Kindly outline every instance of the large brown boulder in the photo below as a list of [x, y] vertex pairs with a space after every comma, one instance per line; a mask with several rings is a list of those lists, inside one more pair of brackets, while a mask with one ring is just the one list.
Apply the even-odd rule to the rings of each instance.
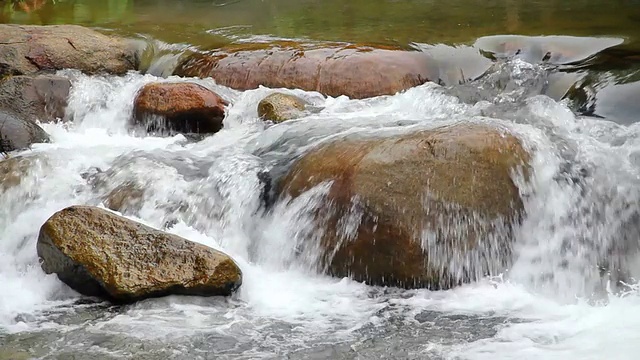
[[235, 262], [227, 255], [208, 247], [177, 236], [156, 230], [99, 208], [86, 206], [72, 206], [56, 213], [41, 227], [37, 245], [38, 256], [42, 259], [42, 268], [47, 273], [55, 273], [65, 283], [80, 293], [91, 296], [101, 296], [116, 302], [130, 302], [147, 298], [175, 294], [208, 296], [229, 295], [240, 286], [242, 279], [241, 271]]
[[89, 74], [103, 73], [122, 74], [130, 70], [135, 70], [137, 65], [135, 53], [135, 46], [129, 40], [108, 36], [84, 27], [73, 25], [32, 26], [5, 24], [0, 24], [0, 78], [7, 75], [29, 75], [41, 72], [50, 72], [63, 69], [76, 69]]
[[315, 91], [331, 96], [345, 95], [351, 98], [365, 98], [383, 95], [390, 95], [424, 83], [438, 74], [438, 69], [431, 64], [429, 56], [421, 52], [378, 47], [331, 44], [322, 47], [316, 46], [312, 47], [290, 42], [281, 43], [236, 45], [206, 53], [197, 53], [190, 56], [178, 65], [173, 74], [191, 77], [211, 77], [219, 84], [240, 90], [254, 89], [261, 85], [273, 88], [296, 88], [308, 91]]
[[69, 79], [65, 77], [47, 74], [49, 75], [27, 76], [11, 76], [0, 82], [0, 109], [5, 109], [17, 114], [20, 118], [31, 121], [55, 121], [64, 118], [71, 86]]
[[215, 133], [223, 127], [223, 121], [225, 114], [225, 107], [229, 104], [213, 91], [195, 83], [180, 82], [178, 83], [151, 83], [144, 86], [137, 94], [134, 104], [134, 122], [145, 127], [149, 131], [189, 133]]
[[16, 150], [21, 150], [29, 148], [34, 143], [39, 143], [48, 142], [49, 138], [44, 130], [33, 122], [19, 118], [13, 114], [0, 109], [0, 153], [4, 153]]
[[519, 221], [523, 207], [518, 189], [512, 180], [512, 172], [521, 169], [526, 173], [527, 154], [515, 136], [484, 125], [461, 124], [410, 134], [383, 138], [343, 139], [316, 148], [298, 160], [278, 186], [281, 197], [295, 197], [321, 183], [332, 181], [327, 197], [315, 214], [322, 237], [320, 247], [323, 252], [320, 265], [333, 275], [346, 276], [372, 284], [405, 287], [447, 288], [501, 270], [509, 262], [512, 223]]

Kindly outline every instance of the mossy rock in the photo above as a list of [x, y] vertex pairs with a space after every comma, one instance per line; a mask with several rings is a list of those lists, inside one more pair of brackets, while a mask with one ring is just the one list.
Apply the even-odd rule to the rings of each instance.
[[56, 213], [41, 227], [37, 245], [38, 256], [42, 259], [42, 269], [49, 274], [54, 273], [70, 287], [85, 295], [102, 297], [118, 303], [126, 303], [148, 298], [173, 294], [206, 296], [229, 295], [239, 287], [242, 281], [242, 274], [237, 264], [227, 255], [204, 245], [189, 241], [178, 236], [162, 232], [96, 207], [84, 206], [72, 206]]
[[278, 123], [288, 120], [303, 117], [305, 108], [308, 104], [307, 102], [296, 96], [282, 93], [272, 93], [259, 102], [258, 107], [258, 116], [263, 119], [272, 121]]

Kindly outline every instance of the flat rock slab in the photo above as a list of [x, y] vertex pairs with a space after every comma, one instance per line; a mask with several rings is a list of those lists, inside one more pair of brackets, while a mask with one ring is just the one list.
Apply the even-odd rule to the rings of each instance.
[[334, 97], [342, 95], [358, 99], [393, 94], [422, 84], [438, 76], [439, 70], [428, 55], [419, 51], [409, 51], [397, 48], [379, 48], [363, 45], [332, 44], [309, 46], [291, 42], [281, 42], [268, 44], [250, 44], [230, 46], [206, 53], [197, 53], [190, 56], [180, 63], [174, 72], [175, 75], [200, 78], [211, 77], [219, 84], [239, 90], [255, 89], [261, 85], [273, 88], [285, 88], [315, 91]]

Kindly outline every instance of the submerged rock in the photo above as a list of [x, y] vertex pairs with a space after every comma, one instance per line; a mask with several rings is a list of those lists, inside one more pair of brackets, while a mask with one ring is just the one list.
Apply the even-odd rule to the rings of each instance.
[[32, 353], [26, 350], [19, 349], [13, 350], [15, 349], [6, 349], [3, 347], [4, 348], [0, 348], [0, 359], [23, 360], [29, 360], [34, 358]]
[[127, 213], [140, 211], [144, 198], [145, 190], [133, 182], [127, 182], [116, 187], [104, 196], [103, 200], [106, 207], [112, 210], [126, 214]]
[[89, 74], [105, 73], [116, 74], [123, 74], [130, 70], [135, 70], [137, 65], [134, 42], [121, 38], [111, 37], [90, 29], [74, 25], [29, 26], [23, 25], [0, 24], [0, 77], [7, 75], [29, 75], [41, 72], [51, 72], [63, 69], [76, 69]]
[[229, 295], [241, 285], [242, 277], [239, 267], [229, 256], [206, 246], [192, 242], [178, 236], [162, 232], [96, 207], [82, 206], [72, 206], [54, 214], [41, 228], [37, 245], [38, 256], [42, 259], [42, 269], [49, 274], [54, 273], [70, 287], [85, 295], [104, 297], [115, 302], [129, 302], [172, 294], [210, 296]]
[[33, 122], [16, 117], [14, 114], [1, 110], [0, 111], [0, 153], [4, 153], [16, 150], [21, 150], [29, 148], [33, 143], [41, 143], [49, 141], [49, 137], [43, 129]]
[[10, 188], [14, 187], [20, 184], [22, 176], [24, 176], [28, 171], [31, 165], [29, 161], [23, 158], [19, 157], [4, 159], [0, 158], [0, 190], [5, 191]]
[[18, 115], [20, 118], [31, 121], [55, 121], [64, 117], [71, 86], [70, 80], [64, 77], [53, 75], [41, 75], [37, 76], [11, 76], [0, 82], [0, 108], [9, 110]]
[[569, 64], [583, 61], [593, 56], [606, 49], [622, 44], [625, 40], [621, 38], [560, 36], [538, 36], [538, 37], [515, 35], [496, 35], [478, 38], [473, 46], [490, 53], [497, 57], [517, 57], [531, 63]]
[[628, 125], [632, 125], [640, 121], [640, 81], [626, 83], [614, 84], [603, 82], [600, 83], [593, 102], [593, 115], [599, 116], [619, 124]]
[[445, 289], [466, 281], [474, 280], [488, 273], [496, 273], [509, 263], [513, 223], [519, 221], [523, 207], [518, 190], [511, 177], [512, 171], [525, 170], [528, 156], [516, 137], [484, 125], [461, 124], [410, 134], [381, 138], [339, 140], [316, 148], [301, 158], [279, 184], [280, 197], [297, 196], [319, 184], [332, 181], [327, 197], [317, 213], [316, 219], [321, 231], [322, 267], [335, 276], [346, 276], [375, 285]]
[[144, 86], [137, 94], [134, 105], [134, 122], [145, 127], [149, 131], [189, 133], [216, 133], [223, 127], [223, 121], [225, 114], [225, 107], [229, 104], [214, 92], [198, 84], [182, 82], [180, 83], [151, 83]]
[[451, 46], [442, 44], [430, 45], [420, 45], [421, 50], [425, 52], [433, 61], [437, 66], [438, 72], [437, 77], [431, 78], [431, 81], [437, 82], [443, 85], [456, 85], [475, 80], [481, 77], [492, 66], [492, 61], [486, 57], [482, 55], [478, 48], [466, 46]]
[[303, 116], [303, 112], [308, 103], [297, 96], [281, 93], [274, 93], [269, 95], [259, 102], [258, 107], [258, 116], [265, 120], [270, 120], [276, 123], [278, 123]]
[[255, 89], [261, 85], [273, 88], [294, 88], [318, 92], [331, 96], [345, 95], [351, 98], [367, 98], [382, 95], [391, 95], [426, 82], [438, 74], [438, 69], [434, 67], [428, 55], [418, 51], [409, 51], [396, 48], [375, 48], [370, 46], [358, 45], [331, 44], [319, 46], [306, 46], [292, 41], [266, 44], [248, 44], [234, 45], [204, 54], [198, 53], [191, 55], [178, 65], [173, 74], [188, 77], [212, 77], [219, 84], [240, 90]]
[[20, 184], [23, 178], [27, 176], [33, 167], [46, 161], [46, 158], [38, 157], [30, 157], [18, 156], [5, 159], [4, 160], [0, 154], [0, 191], [5, 191]]

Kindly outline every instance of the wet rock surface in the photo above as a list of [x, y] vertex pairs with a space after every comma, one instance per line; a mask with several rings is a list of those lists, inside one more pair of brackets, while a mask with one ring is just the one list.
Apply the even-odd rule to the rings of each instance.
[[49, 138], [45, 131], [38, 125], [30, 121], [22, 119], [11, 113], [0, 109], [0, 153], [5, 153], [17, 150], [23, 150], [29, 148], [32, 144], [39, 143], [48, 142]]
[[523, 207], [518, 190], [511, 177], [512, 171], [524, 171], [528, 156], [516, 137], [488, 126], [467, 124], [447, 127], [394, 137], [359, 140], [341, 140], [321, 146], [304, 155], [293, 167], [280, 184], [281, 194], [295, 197], [324, 182], [332, 181], [326, 200], [318, 211], [317, 220], [323, 234], [320, 247], [324, 250], [323, 265], [333, 276], [346, 276], [375, 285], [445, 289], [499, 270], [510, 262], [511, 225], [518, 221]]
[[103, 200], [106, 207], [112, 210], [124, 213], [136, 212], [141, 209], [144, 198], [144, 190], [138, 185], [132, 182], [127, 182], [116, 187], [104, 196]]
[[24, 120], [45, 122], [58, 120], [64, 118], [68, 99], [71, 87], [71, 83], [69, 79], [65, 77], [53, 75], [40, 75], [36, 76], [11, 76], [0, 82], [0, 109], [5, 109], [12, 112]]
[[272, 121], [278, 123], [303, 116], [305, 108], [308, 104], [307, 102], [296, 96], [282, 93], [273, 93], [261, 100], [258, 105], [258, 116], [263, 119]]
[[91, 29], [74, 25], [29, 26], [25, 25], [0, 24], [0, 77], [11, 75], [29, 75], [44, 72], [51, 72], [63, 69], [76, 69], [88, 74], [108, 73], [113, 74], [123, 74], [130, 70], [135, 70], [137, 66], [133, 44], [129, 40], [108, 36]]
[[38, 255], [42, 260], [42, 268], [47, 273], [55, 273], [64, 282], [77, 291], [86, 295], [104, 297], [115, 302], [131, 302], [147, 298], [173, 294], [206, 296], [229, 295], [241, 285], [242, 275], [236, 263], [228, 256], [211, 248], [180, 237], [159, 231], [124, 218], [102, 209], [88, 206], [72, 206], [54, 214], [41, 228], [37, 246]]
[[214, 133], [222, 129], [225, 109], [229, 103], [212, 91], [200, 85], [193, 83], [182, 82], [178, 83], [151, 83], [144, 86], [138, 93], [134, 102], [134, 122], [144, 127], [147, 131], [165, 133]]
[[306, 46], [291, 42], [281, 42], [269, 44], [252, 44], [232, 46], [207, 53], [197, 53], [190, 56], [175, 69], [174, 75], [193, 77], [212, 77], [219, 84], [240, 90], [254, 89], [261, 85], [273, 88], [295, 88], [317, 92], [334, 97], [342, 95], [357, 99], [385, 95], [390, 95], [424, 83], [438, 74], [428, 55], [418, 51], [409, 51], [396, 48], [378, 48], [369, 46], [329, 44], [324, 47], [316, 46]]

